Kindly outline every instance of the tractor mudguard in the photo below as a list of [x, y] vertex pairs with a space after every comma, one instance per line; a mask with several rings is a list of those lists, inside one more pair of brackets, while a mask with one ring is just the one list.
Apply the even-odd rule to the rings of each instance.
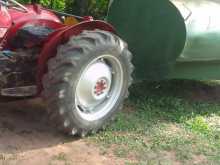
[[40, 55], [38, 59], [38, 71], [37, 75], [38, 87], [38, 92], [40, 93], [42, 89], [42, 77], [47, 71], [47, 61], [51, 58], [55, 56], [57, 52], [57, 48], [58, 46], [63, 44], [68, 41], [70, 37], [75, 36], [76, 36], [81, 33], [85, 30], [93, 30], [98, 29], [108, 31], [114, 33], [115, 33], [115, 29], [109, 24], [103, 21], [95, 20], [93, 21], [84, 21], [74, 26], [67, 26], [66, 28], [62, 28], [52, 34], [51, 34], [50, 38], [42, 50]]
[[111, 4], [109, 10], [107, 20], [116, 28], [118, 33], [128, 44], [130, 49], [134, 56], [133, 62], [136, 68], [135, 71], [136, 80], [157, 80], [164, 79], [173, 68], [177, 58], [181, 53], [185, 45], [186, 39], [186, 29], [184, 19], [178, 9], [168, 0], [140, 0], [136, 1], [132, 0], [114, 0]]

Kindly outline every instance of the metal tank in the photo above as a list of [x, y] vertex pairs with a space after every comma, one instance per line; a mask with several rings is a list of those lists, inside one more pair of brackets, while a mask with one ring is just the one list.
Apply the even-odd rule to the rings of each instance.
[[194, 79], [201, 80], [220, 79], [220, 0], [135, 0], [111, 0], [107, 20], [115, 26], [119, 34], [128, 44], [134, 56], [133, 62], [136, 68], [134, 76], [135, 75], [136, 80], [149, 80], [151, 81], [176, 78], [181, 79]]
[[187, 38], [185, 46], [183, 51], [181, 55], [177, 60], [181, 62], [194, 61], [209, 61], [220, 60], [220, 0], [171, 0], [172, 3], [178, 8], [182, 15], [185, 20], [186, 27], [187, 31]]
[[186, 32], [185, 23], [183, 18], [177, 8], [168, 0], [115, 0], [111, 1], [107, 19], [117, 30], [118, 34], [128, 43], [130, 49], [134, 55], [133, 62], [135, 66], [135, 73], [134, 75], [136, 80], [140, 80], [144, 79], [151, 80], [158, 80], [166, 78], [175, 65], [177, 59], [181, 53], [185, 45], [186, 37]]

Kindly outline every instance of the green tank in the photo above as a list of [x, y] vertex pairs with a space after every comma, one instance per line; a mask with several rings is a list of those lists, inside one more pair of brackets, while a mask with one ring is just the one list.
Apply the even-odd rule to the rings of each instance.
[[166, 79], [177, 79], [218, 80], [220, 77], [220, 47], [219, 49], [220, 41], [220, 2], [213, 0], [208, 1], [204, 0], [155, 0], [116, 0], [110, 2], [110, 6], [107, 19], [112, 24], [116, 27], [118, 33], [128, 44], [130, 49], [134, 55], [133, 63], [134, 63], [136, 69], [134, 75], [137, 80], [148, 80], [152, 81]]

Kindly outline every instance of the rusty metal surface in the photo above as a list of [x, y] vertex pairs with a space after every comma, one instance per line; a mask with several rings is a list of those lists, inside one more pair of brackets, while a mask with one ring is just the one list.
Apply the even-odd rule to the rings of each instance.
[[220, 0], [171, 0], [172, 3], [178, 8], [185, 20], [187, 31], [187, 39], [185, 47], [182, 54], [177, 61], [209, 61], [220, 60]]
[[25, 86], [30, 86], [34, 84], [35, 84], [36, 80], [37, 64], [37, 60], [38, 50], [36, 49], [31, 49], [27, 51], [21, 50], [16, 50], [16, 52], [12, 52], [8, 51], [0, 52], [0, 88], [13, 88]]

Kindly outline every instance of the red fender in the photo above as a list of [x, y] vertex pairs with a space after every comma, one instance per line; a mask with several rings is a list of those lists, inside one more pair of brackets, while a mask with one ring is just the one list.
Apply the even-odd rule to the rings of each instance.
[[39, 57], [38, 62], [38, 69], [37, 78], [38, 90], [39, 94], [42, 90], [43, 89], [42, 84], [42, 79], [43, 75], [47, 72], [47, 61], [51, 58], [55, 56], [57, 52], [57, 47], [62, 44], [63, 44], [68, 41], [70, 37], [79, 35], [82, 31], [87, 30], [93, 30], [98, 29], [108, 31], [114, 33], [116, 32], [113, 26], [103, 21], [93, 20], [95, 21], [84, 21], [74, 26], [69, 26], [65, 27], [54, 33], [51, 35], [49, 40], [45, 45]]

